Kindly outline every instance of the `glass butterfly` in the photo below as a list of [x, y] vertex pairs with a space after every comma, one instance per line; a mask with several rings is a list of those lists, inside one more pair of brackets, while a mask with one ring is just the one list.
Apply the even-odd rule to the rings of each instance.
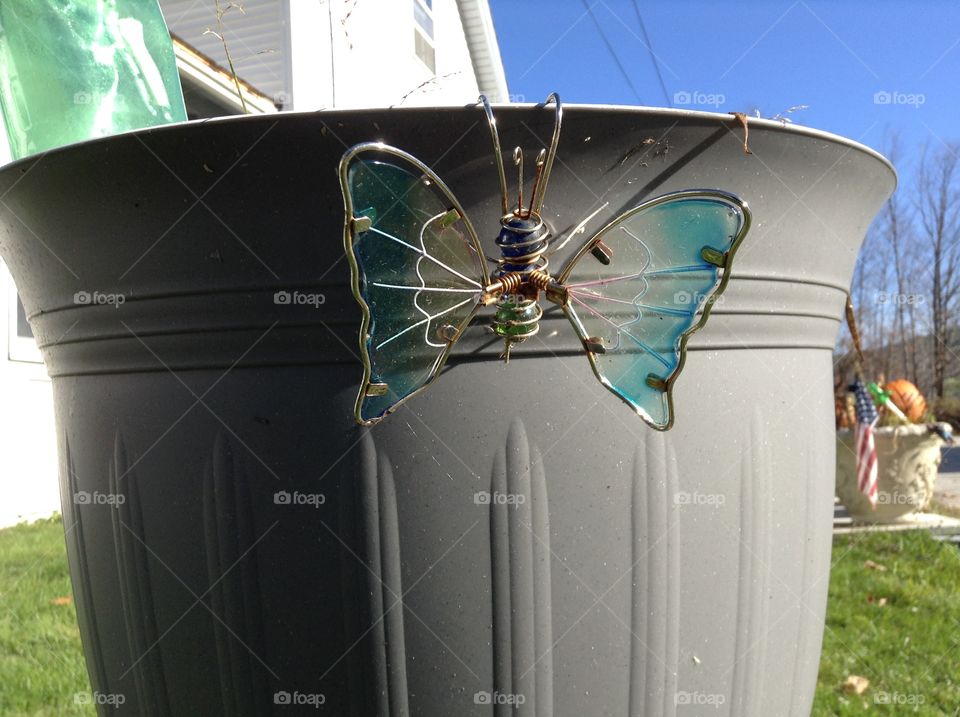
[[[552, 93], [543, 106], [555, 104], [556, 118], [551, 147], [538, 154], [529, 205], [523, 203], [523, 156], [519, 147], [513, 153], [519, 172], [519, 199], [509, 207], [504, 164], [493, 112], [486, 98], [481, 96], [493, 143], [501, 193], [502, 214], [495, 270], [489, 273], [478, 235], [453, 193], [429, 167], [407, 152], [375, 141], [350, 147], [340, 161], [339, 173], [345, 202], [345, 249], [352, 271], [352, 288], [363, 314], [360, 343], [364, 374], [355, 409], [357, 423], [373, 426], [436, 379], [456, 342], [482, 308], [492, 306], [491, 329], [505, 341], [504, 359], [509, 360], [511, 346], [536, 336], [543, 311], [541, 297], [561, 308], [578, 334], [598, 380], [654, 428], [666, 431], [673, 423], [672, 388], [683, 366], [688, 336], [705, 324], [714, 303], [729, 281], [732, 259], [749, 228], [750, 213], [744, 201], [721, 190], [684, 190], [648, 200], [620, 214], [583, 243], [555, 275], [548, 272], [548, 251], [554, 241], [540, 215], [559, 140], [563, 109], [558, 96]], [[575, 230], [556, 247], [560, 248], [579, 231]]]

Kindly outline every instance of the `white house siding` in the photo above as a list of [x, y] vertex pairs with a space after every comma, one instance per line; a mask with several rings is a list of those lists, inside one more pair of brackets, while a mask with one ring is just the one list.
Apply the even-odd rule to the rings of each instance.
[[0, 528], [25, 520], [46, 517], [60, 509], [56, 447], [51, 384], [42, 363], [9, 360], [12, 350], [15, 355], [30, 348], [29, 342], [17, 341], [11, 323], [15, 320], [16, 300], [11, 279], [5, 265], [0, 261], [0, 296], [8, 310], [0, 313], [0, 328], [4, 347], [0, 359], [0, 395], [4, 404], [0, 416]]
[[[262, 92], [274, 98], [284, 109], [307, 110], [397, 105], [407, 93], [428, 81], [427, 85], [405, 99], [402, 104], [463, 104], [474, 101], [480, 91], [457, 0], [432, 0], [432, 12], [423, 1], [421, 8], [433, 17], [436, 70], [432, 72], [415, 54], [415, 0], [245, 0], [243, 14], [233, 9], [225, 15], [225, 33], [238, 75]], [[171, 32], [224, 66], [226, 57], [219, 40], [205, 30], [216, 27], [215, 0], [160, 0]], [[473, 7], [482, 4], [472, 0], [467, 15], [472, 31], [481, 32], [483, 18]], [[496, 77], [489, 61], [484, 60], [484, 77]], [[493, 63], [503, 75], [498, 56]]]

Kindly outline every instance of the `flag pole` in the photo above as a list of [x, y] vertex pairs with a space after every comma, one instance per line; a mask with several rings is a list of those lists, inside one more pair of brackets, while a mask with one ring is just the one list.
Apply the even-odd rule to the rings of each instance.
[[856, 318], [851, 294], [847, 291], [845, 312], [847, 325], [857, 354], [858, 359], [856, 371], [858, 377], [863, 378], [864, 357], [861, 342], [860, 335], [857, 326]]

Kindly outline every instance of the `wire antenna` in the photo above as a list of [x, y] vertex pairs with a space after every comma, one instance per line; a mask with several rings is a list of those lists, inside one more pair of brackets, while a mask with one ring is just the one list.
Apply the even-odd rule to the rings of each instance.
[[508, 214], [508, 202], [506, 178], [501, 146], [497, 129], [496, 122], [491, 106], [487, 97], [481, 94], [478, 101], [483, 104], [492, 141], [498, 173], [501, 194], [502, 216]]
[[517, 208], [515, 213], [519, 216], [523, 216], [523, 152], [521, 147], [517, 146], [514, 150], [514, 163], [518, 170], [518, 193]]
[[528, 217], [533, 211], [533, 203], [542, 179], [543, 170], [545, 165], [546, 150], [542, 148], [538, 155], [535, 164], [535, 175], [530, 200], [530, 204], [526, 213]]
[[531, 199], [532, 212], [540, 215], [550, 175], [557, 152], [560, 136], [563, 110], [560, 98], [557, 93], [551, 93], [544, 102], [544, 108], [554, 103], [556, 107], [555, 114], [555, 124], [550, 146], [543, 165], [542, 171], [538, 172], [539, 176], [534, 190], [535, 194]]
[[[529, 206], [525, 211], [523, 205], [523, 181], [522, 152], [518, 146], [514, 151], [514, 161], [519, 169], [519, 186], [517, 208], [514, 213], [520, 216], [534, 214], [539, 215], [543, 204], [549, 178], [557, 152], [560, 137], [563, 110], [559, 95], [551, 92], [542, 106], [548, 107], [552, 102], [555, 106], [555, 124], [549, 149], [541, 151], [537, 156], [536, 169]], [[485, 95], [480, 95], [478, 101], [483, 105], [492, 141], [500, 188], [502, 217], [511, 212], [507, 191], [507, 184], [503, 154], [494, 114], [488, 99]]]

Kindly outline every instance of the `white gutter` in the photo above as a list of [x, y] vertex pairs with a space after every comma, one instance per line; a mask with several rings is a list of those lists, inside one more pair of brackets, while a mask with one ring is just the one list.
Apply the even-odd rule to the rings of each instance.
[[508, 102], [510, 98], [504, 69], [488, 0], [456, 0], [479, 90], [493, 102]]

